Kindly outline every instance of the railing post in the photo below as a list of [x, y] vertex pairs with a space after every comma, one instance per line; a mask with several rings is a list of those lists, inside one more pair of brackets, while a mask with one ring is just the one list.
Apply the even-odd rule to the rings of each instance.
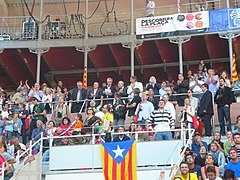
[[95, 136], [94, 131], [95, 127], [93, 125], [92, 128], [92, 144], [95, 144]]
[[32, 147], [33, 149], [32, 144], [33, 144], [31, 139], [29, 144], [30, 148], [30, 152], [29, 152], [31, 156], [32, 154]]
[[41, 136], [40, 147], [40, 152], [42, 152], [43, 148], [43, 132], [41, 132]]
[[4, 180], [4, 175], [5, 167], [5, 163], [3, 161], [2, 166], [2, 178], [0, 179]]

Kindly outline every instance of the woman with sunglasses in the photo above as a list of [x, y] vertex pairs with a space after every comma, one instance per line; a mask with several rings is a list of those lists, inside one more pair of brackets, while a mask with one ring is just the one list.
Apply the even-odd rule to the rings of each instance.
[[102, 122], [101, 118], [100, 118], [96, 116], [95, 115], [94, 111], [92, 107], [88, 107], [87, 110], [87, 117], [85, 121], [84, 120], [84, 125], [83, 129], [84, 129], [86, 133], [92, 133], [93, 129], [92, 129], [94, 126], [94, 133], [99, 133], [98, 129], [99, 130], [98, 124], [99, 126], [100, 122], [101, 124]]

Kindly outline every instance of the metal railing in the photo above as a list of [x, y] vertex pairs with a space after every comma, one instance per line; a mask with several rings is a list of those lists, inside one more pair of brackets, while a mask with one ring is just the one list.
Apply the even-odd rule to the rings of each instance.
[[[68, 15], [50, 15], [42, 25], [42, 39], [48, 40], [49, 39], [68, 39], [83, 38], [85, 34], [85, 20], [83, 14], [72, 14]], [[130, 34], [130, 11], [120, 11], [116, 12], [114, 11], [110, 13], [105, 12], [103, 13], [99, 13], [94, 14], [94, 18], [88, 19], [89, 32], [88, 33], [89, 38], [94, 37], [113, 36], [121, 34]], [[38, 38], [38, 24], [32, 20], [30, 16], [17, 16], [15, 17], [0, 17], [0, 41], [19, 40], [33, 40]], [[212, 1], [208, 0], [205, 5], [200, 4], [196, 2], [180, 4], [180, 12], [185, 13], [207, 10], [226, 8], [226, 0], [216, 0]], [[177, 4], [173, 4], [175, 5], [159, 6], [155, 7], [155, 16], [168, 15], [178, 13], [178, 8]], [[141, 8], [134, 11], [134, 22], [136, 18], [145, 17], [146, 8]], [[239, 7], [240, 3], [239, 0], [230, 1], [230, 7]], [[200, 8], [204, 6], [204, 9]]]

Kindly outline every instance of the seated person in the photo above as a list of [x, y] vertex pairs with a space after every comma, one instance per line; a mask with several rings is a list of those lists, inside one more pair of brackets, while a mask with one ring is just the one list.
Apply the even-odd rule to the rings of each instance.
[[216, 168], [215, 170], [214, 166], [209, 166], [208, 168], [207, 166], [206, 172], [207, 176], [206, 180], [222, 180], [222, 178], [216, 176]]
[[197, 130], [194, 134], [193, 142], [192, 144], [192, 148], [191, 148], [193, 152], [194, 152], [196, 156], [199, 155], [200, 149], [202, 146], [205, 146], [207, 150], [208, 147], [206, 142], [202, 141], [202, 136]]
[[182, 162], [180, 165], [180, 171], [181, 173], [172, 178], [172, 180], [179, 179], [194, 180], [198, 180], [198, 178], [196, 174], [192, 173], [189, 172], [189, 167], [187, 163], [186, 162]]
[[[116, 136], [113, 140], [113, 142], [117, 142], [130, 140], [130, 139], [127, 135], [123, 134], [120, 134]], [[118, 129], [118, 133], [122, 133], [126, 131], [125, 130], [123, 126], [120, 126]]]

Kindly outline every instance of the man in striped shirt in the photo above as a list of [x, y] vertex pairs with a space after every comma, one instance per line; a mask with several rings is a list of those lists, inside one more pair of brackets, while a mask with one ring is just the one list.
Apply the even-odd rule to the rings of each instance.
[[170, 130], [173, 130], [175, 127], [175, 121], [171, 115], [171, 113], [167, 110], [165, 108], [165, 104], [164, 100], [161, 99], [159, 102], [159, 108], [158, 110], [154, 110], [151, 114], [150, 119], [155, 126], [154, 128], [156, 132], [155, 135], [155, 140], [168, 140], [172, 139], [172, 134]]

